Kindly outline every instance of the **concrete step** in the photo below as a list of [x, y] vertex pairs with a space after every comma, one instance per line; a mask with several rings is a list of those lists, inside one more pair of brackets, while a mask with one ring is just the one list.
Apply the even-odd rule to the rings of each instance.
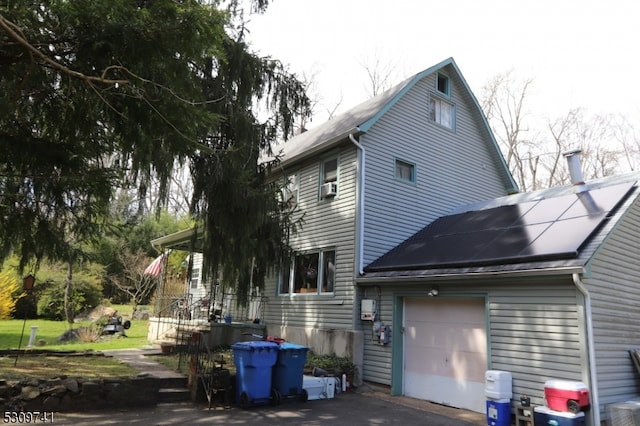
[[158, 403], [169, 403], [186, 402], [191, 400], [191, 393], [189, 389], [185, 387], [186, 388], [160, 388], [158, 392]]
[[160, 389], [167, 388], [188, 388], [188, 378], [185, 376], [181, 376], [179, 377], [167, 377], [155, 378], [159, 383]]

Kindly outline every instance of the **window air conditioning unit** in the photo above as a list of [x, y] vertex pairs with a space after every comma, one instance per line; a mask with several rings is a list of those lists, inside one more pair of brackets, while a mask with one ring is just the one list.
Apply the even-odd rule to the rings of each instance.
[[337, 192], [337, 183], [335, 182], [327, 182], [329, 183], [324, 183], [321, 187], [321, 198], [325, 198], [332, 197], [336, 196]]

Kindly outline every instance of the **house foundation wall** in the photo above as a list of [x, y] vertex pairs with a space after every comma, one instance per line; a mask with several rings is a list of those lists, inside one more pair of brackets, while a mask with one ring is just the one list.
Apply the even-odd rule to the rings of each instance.
[[334, 355], [350, 359], [356, 365], [358, 372], [358, 377], [355, 378], [354, 384], [358, 385], [362, 383], [362, 378], [364, 351], [364, 340], [362, 331], [352, 330], [344, 330], [276, 325], [267, 325], [267, 331], [269, 335], [281, 337], [290, 342], [306, 346], [310, 348], [314, 353], [322, 355]]

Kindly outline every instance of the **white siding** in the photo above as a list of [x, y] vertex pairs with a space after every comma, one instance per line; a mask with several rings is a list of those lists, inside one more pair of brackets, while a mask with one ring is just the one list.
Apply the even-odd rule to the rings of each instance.
[[292, 245], [299, 251], [313, 250], [334, 247], [336, 251], [336, 274], [335, 291], [333, 295], [304, 295], [298, 294], [278, 296], [277, 291], [277, 278], [273, 277], [267, 281], [265, 291], [268, 298], [265, 313], [266, 324], [318, 328], [353, 329], [353, 305], [354, 291], [353, 276], [354, 270], [356, 167], [357, 163], [355, 146], [346, 142], [341, 148], [328, 152], [327, 157], [336, 153], [339, 157], [338, 195], [330, 201], [318, 200], [320, 162], [325, 156], [319, 156], [313, 161], [308, 162], [296, 169], [290, 169], [288, 173], [300, 173], [299, 209], [304, 213], [304, 221], [302, 227], [292, 240]]
[[[451, 99], [456, 108], [456, 129], [452, 131], [430, 121], [428, 114], [429, 94], [435, 88], [435, 79], [433, 75], [422, 80], [376, 123], [368, 133], [362, 136], [361, 141], [366, 148], [365, 231], [365, 265], [371, 262], [436, 218], [463, 204], [506, 195], [506, 189], [488, 148], [490, 141], [472, 112], [476, 108], [458, 80], [452, 78]], [[396, 180], [394, 173], [395, 158], [416, 164], [416, 184], [411, 184]]]
[[640, 347], [640, 227], [640, 207], [636, 201], [600, 251], [596, 255], [590, 264], [591, 274], [583, 280], [589, 291], [592, 299], [592, 313], [596, 359], [599, 400], [603, 419], [608, 417], [608, 405], [637, 397], [640, 392], [638, 377], [628, 352], [629, 349]]

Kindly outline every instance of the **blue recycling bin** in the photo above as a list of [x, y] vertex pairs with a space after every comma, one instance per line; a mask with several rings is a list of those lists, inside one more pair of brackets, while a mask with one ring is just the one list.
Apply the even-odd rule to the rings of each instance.
[[278, 353], [278, 345], [272, 342], [256, 341], [239, 342], [232, 345], [232, 347], [236, 369], [236, 401], [241, 407], [246, 408], [252, 405], [264, 403], [268, 403], [272, 396], [272, 368], [276, 362]]
[[307, 401], [306, 394], [303, 389], [303, 380], [304, 368], [307, 358], [307, 353], [310, 348], [293, 343], [285, 342], [279, 345], [276, 363], [273, 368], [272, 385], [276, 391], [276, 396], [278, 400], [282, 397], [300, 396], [303, 401]]

